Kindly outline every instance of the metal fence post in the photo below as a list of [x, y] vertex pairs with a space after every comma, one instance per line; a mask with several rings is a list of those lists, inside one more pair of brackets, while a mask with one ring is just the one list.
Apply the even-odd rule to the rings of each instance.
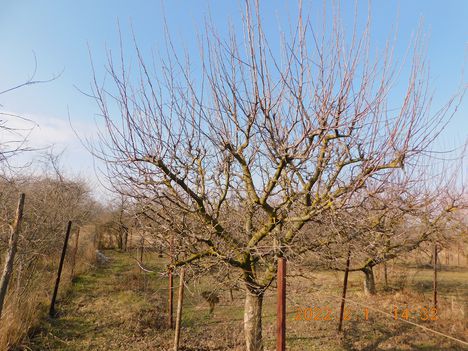
[[50, 317], [54, 317], [56, 315], [55, 304], [59, 287], [62, 270], [69, 238], [72, 223], [73, 222], [69, 221], [67, 226], [65, 238], [63, 247], [62, 251], [56, 280], [53, 294], [50, 307], [49, 313]]

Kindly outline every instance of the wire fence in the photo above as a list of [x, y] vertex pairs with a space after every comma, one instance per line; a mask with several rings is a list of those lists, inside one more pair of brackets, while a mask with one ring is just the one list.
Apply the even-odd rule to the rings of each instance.
[[[359, 301], [358, 298], [352, 298], [346, 297], [344, 300], [348, 303], [387, 317], [389, 322], [407, 324], [420, 329], [425, 333], [450, 340], [464, 346], [468, 346], [468, 341], [444, 331], [438, 330], [402, 317], [371, 304], [367, 301]], [[201, 313], [210, 311], [208, 306], [199, 297], [200, 293], [190, 284], [185, 281], [184, 286], [189, 298], [184, 301], [184, 307], [187, 308], [195, 309]], [[169, 287], [167, 282], [168, 278], [165, 271], [158, 271], [150, 269], [137, 259], [133, 257], [137, 267], [144, 273], [154, 273], [158, 282], [157, 292], [163, 294], [167, 294]], [[216, 325], [231, 325], [236, 324], [239, 326], [243, 323], [243, 318], [230, 318], [227, 320], [218, 320], [204, 321], [204, 325], [208, 327]], [[321, 301], [329, 301], [329, 305], [337, 305], [344, 299], [340, 296], [320, 292], [319, 294]], [[440, 300], [446, 303], [453, 303], [454, 298], [463, 305], [467, 302], [458, 294], [451, 294], [446, 297], [440, 296]], [[289, 295], [287, 295], [287, 301], [290, 307], [297, 307], [304, 306], [304, 300], [298, 301]], [[209, 288], [213, 291], [220, 291], [224, 290], [224, 282], [218, 282]], [[273, 320], [278, 316], [274, 313], [264, 313], [261, 317], [265, 320]], [[266, 301], [263, 307], [272, 307], [276, 305], [275, 301]], [[286, 316], [291, 316], [297, 313], [296, 309], [286, 312]], [[171, 286], [173, 290], [177, 291], [179, 284]], [[224, 307], [229, 306], [227, 303]]]

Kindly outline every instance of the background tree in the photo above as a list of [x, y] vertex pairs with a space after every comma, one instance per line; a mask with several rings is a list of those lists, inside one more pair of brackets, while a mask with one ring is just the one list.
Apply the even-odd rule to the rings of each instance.
[[423, 193], [419, 187], [418, 192], [412, 193], [401, 184], [395, 187], [387, 186], [383, 192], [366, 197], [366, 200], [347, 210], [343, 210], [329, 218], [320, 228], [323, 237], [327, 237], [327, 244], [322, 246], [318, 256], [322, 266], [333, 269], [344, 271], [344, 261], [346, 257], [346, 247], [352, 251], [352, 259], [349, 271], [361, 271], [364, 275], [364, 292], [369, 295], [376, 294], [374, 267], [387, 262], [396, 258], [401, 258], [435, 240], [442, 241], [445, 235], [447, 240], [453, 240], [460, 232], [460, 223], [456, 213], [466, 206], [460, 193], [447, 192], [437, 188], [430, 193]]
[[132, 224], [133, 216], [130, 212], [131, 205], [124, 196], [118, 196], [115, 200], [115, 202], [110, 203], [108, 208], [104, 211], [97, 227], [97, 234], [101, 245], [107, 248], [115, 248], [126, 251], [127, 249], [129, 234]]

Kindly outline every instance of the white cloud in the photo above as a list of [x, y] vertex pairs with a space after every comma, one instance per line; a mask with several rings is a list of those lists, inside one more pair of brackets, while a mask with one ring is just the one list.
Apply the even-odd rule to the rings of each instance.
[[[61, 161], [66, 170], [76, 174], [80, 174], [86, 177], [95, 178], [94, 171], [93, 159], [80, 140], [85, 138], [92, 139], [96, 132], [96, 128], [91, 127], [80, 121], [73, 122], [73, 129], [67, 118], [59, 118], [52, 116], [35, 115], [31, 114], [19, 116], [13, 112], [5, 111], [0, 111], [0, 122], [10, 130], [0, 129], [0, 143], [10, 149], [14, 148], [16, 142], [25, 138], [27, 139], [23, 146], [34, 151], [19, 154], [11, 162], [15, 165], [29, 164], [31, 161], [33, 169], [35, 162], [43, 152], [53, 147], [53, 152], [60, 152], [64, 151]], [[75, 135], [75, 131], [79, 136]]]
[[8, 132], [4, 131], [0, 132], [0, 136], [3, 142], [18, 140], [18, 136], [22, 135], [27, 138], [27, 145], [31, 148], [45, 148], [54, 145], [60, 148], [67, 148], [71, 146], [75, 147], [80, 143], [79, 139], [75, 134], [74, 128], [78, 134], [89, 137], [94, 128], [90, 128], [82, 123], [73, 123], [73, 129], [70, 125], [69, 120], [50, 116], [33, 115], [19, 116], [15, 113], [4, 111], [0, 111], [0, 120], [4, 121], [7, 127], [16, 130], [13, 132]]
[[66, 175], [76, 175], [88, 180], [97, 198], [102, 198], [106, 192], [98, 179], [95, 171], [95, 167], [100, 168], [100, 161], [94, 162], [93, 157], [83, 144], [96, 138], [98, 131], [94, 122], [86, 123], [73, 118], [71, 127], [68, 117], [62, 118], [58, 118], [53, 116], [49, 116], [30, 114], [19, 116], [13, 112], [5, 111], [0, 111], [0, 124], [16, 131], [10, 132], [0, 129], [0, 145], [3, 144], [20, 140], [20, 136], [27, 137], [25, 146], [35, 151], [21, 153], [8, 161], [14, 166], [22, 166], [26, 164], [31, 165], [27, 168], [33, 173], [40, 172], [40, 165], [37, 161], [41, 158], [41, 154], [52, 147], [54, 152], [60, 152], [64, 151], [61, 158], [61, 162]]

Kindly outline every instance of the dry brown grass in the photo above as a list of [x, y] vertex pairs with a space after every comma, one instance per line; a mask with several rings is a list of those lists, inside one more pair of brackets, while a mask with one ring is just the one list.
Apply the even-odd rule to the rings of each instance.
[[[18, 283], [17, 275], [13, 277], [6, 299], [5, 309], [1, 319], [0, 330], [0, 350], [8, 350], [15, 346], [21, 345], [31, 328], [39, 324], [41, 319], [47, 313], [55, 281], [59, 258], [59, 251], [55, 256], [45, 257], [39, 262], [37, 262], [34, 275], [28, 277], [28, 281], [22, 280]], [[82, 228], [80, 236], [80, 240], [78, 252], [76, 258], [75, 275], [80, 274], [90, 269], [95, 261], [95, 250], [93, 244], [91, 228]], [[70, 240], [66, 259], [62, 273], [62, 277], [60, 285], [59, 297], [67, 295], [69, 289], [71, 284], [71, 257], [74, 240]]]
[[[167, 329], [166, 318], [167, 279], [157, 274], [142, 274], [128, 254], [106, 252], [112, 258], [109, 265], [83, 275], [74, 283], [70, 297], [61, 306], [62, 316], [55, 320], [43, 319], [28, 347], [34, 351], [57, 350], [64, 351], [109, 350], [134, 350], [170, 350], [174, 332]], [[298, 306], [331, 306], [334, 312], [338, 312], [342, 273], [326, 271], [315, 272], [289, 264], [288, 293], [287, 346], [289, 351], [319, 350], [354, 351], [412, 350], [417, 351], [428, 350], [450, 351], [463, 350], [463, 346], [400, 321], [394, 321], [391, 315], [393, 306], [422, 306], [430, 302], [430, 291], [424, 290], [431, 278], [431, 269], [418, 269], [395, 265], [391, 267], [390, 289], [384, 291], [381, 276], [377, 270], [378, 295], [371, 298], [365, 296], [362, 291], [362, 275], [359, 271], [350, 275], [348, 299], [390, 314], [386, 315], [370, 310], [368, 322], [359, 317], [345, 322], [342, 335], [336, 331], [337, 321], [295, 321], [295, 312]], [[213, 315], [209, 315], [209, 306], [201, 295], [202, 291], [217, 286], [208, 276], [196, 282], [189, 283], [183, 310], [181, 351], [239, 351], [244, 349], [242, 327], [244, 301], [242, 292], [236, 291], [232, 303], [227, 292], [219, 291], [220, 303], [216, 307]], [[464, 334], [463, 296], [452, 300], [453, 286], [457, 286], [459, 290], [467, 292], [468, 272], [467, 268], [456, 271], [443, 269], [440, 273], [440, 313], [438, 322], [420, 322], [415, 315], [410, 320], [453, 336], [463, 338]], [[264, 325], [265, 351], [275, 350], [275, 324], [276, 298], [274, 288], [265, 296], [263, 317]], [[161, 272], [164, 268], [165, 260], [152, 253], [144, 261]], [[348, 306], [355, 318], [362, 312], [362, 308], [349, 302]], [[408, 276], [403, 286], [397, 277], [404, 274]], [[307, 279], [298, 275], [300, 269]]]

